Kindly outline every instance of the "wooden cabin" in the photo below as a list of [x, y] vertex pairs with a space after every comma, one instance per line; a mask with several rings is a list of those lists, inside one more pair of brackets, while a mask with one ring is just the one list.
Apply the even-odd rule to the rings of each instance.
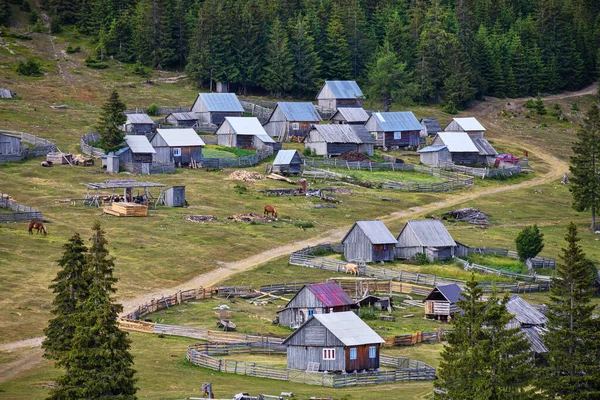
[[493, 167], [495, 163], [498, 153], [493, 147], [485, 138], [481, 137], [472, 138], [473, 143], [478, 150], [477, 164], [487, 166]]
[[266, 132], [256, 117], [227, 117], [219, 127], [216, 132], [218, 145], [222, 146], [243, 148], [248, 149], [265, 150], [269, 147], [275, 150], [276, 143]]
[[133, 113], [131, 114], [126, 114], [127, 120], [123, 127], [124, 131], [136, 135], [149, 135], [153, 133], [156, 129], [156, 125], [152, 119], [146, 114], [140, 113]]
[[4, 133], [0, 133], [0, 155], [7, 155], [20, 154], [22, 149], [21, 144], [21, 139], [19, 136], [15, 136], [8, 134]]
[[422, 127], [420, 134], [421, 137], [434, 136], [438, 133], [442, 131], [442, 129], [439, 123], [437, 118], [423, 118], [419, 121]]
[[455, 118], [445, 127], [444, 131], [451, 132], [465, 132], [472, 138], [483, 138], [484, 133], [486, 129], [483, 126], [476, 118], [472, 117], [468, 117], [466, 118]]
[[458, 301], [461, 297], [462, 289], [456, 284], [449, 284], [447, 285], [438, 285], [431, 291], [423, 301], [425, 308], [425, 318], [438, 320], [448, 322], [454, 318], [461, 311], [457, 304]]
[[322, 124], [318, 125], [314, 125], [309, 132], [304, 143], [306, 148], [310, 148], [314, 154], [322, 156], [338, 156], [347, 152], [356, 151], [371, 156], [373, 155], [375, 141], [368, 131], [364, 127], [359, 125], [337, 124]]
[[387, 148], [396, 147], [400, 148], [413, 147], [417, 148], [420, 144], [420, 137], [421, 125], [412, 112], [377, 112], [372, 114], [365, 124], [366, 129], [376, 138], [376, 146]]
[[364, 125], [369, 118], [369, 114], [361, 107], [356, 107], [352, 108], [346, 107], [340, 107], [330, 119], [331, 123], [336, 124]]
[[325, 109], [336, 110], [341, 107], [352, 108], [362, 108], [364, 96], [356, 81], [325, 81], [317, 95], [316, 98], [318, 106], [325, 108]]
[[525, 337], [530, 343], [532, 351], [537, 354], [542, 354], [548, 352], [544, 344], [542, 339], [547, 330], [546, 325], [548, 321], [547, 317], [540, 311], [517, 295], [516, 294], [511, 296], [505, 307], [509, 313], [514, 316], [507, 325], [508, 328], [519, 328]]
[[197, 97], [190, 110], [197, 115], [199, 121], [203, 123], [208, 123], [218, 125], [222, 124], [226, 117], [241, 117], [244, 111], [243, 107], [234, 93], [200, 93]]
[[150, 141], [156, 152], [154, 156], [154, 161], [162, 163], [168, 163], [173, 162], [179, 165], [189, 165], [191, 161], [200, 162], [202, 159], [202, 150], [205, 145], [204, 141], [199, 136], [194, 129], [187, 128], [185, 129], [158, 129]]
[[115, 153], [119, 159], [119, 165], [126, 171], [137, 174], [150, 174], [153, 158], [156, 152], [145, 135], [127, 135], [125, 137], [126, 147], [121, 149]]
[[446, 146], [451, 155], [451, 159], [454, 164], [478, 164], [480, 158], [478, 149], [473, 142], [473, 141], [466, 132], [439, 132], [432, 142], [431, 146]]
[[428, 146], [422, 149], [418, 150], [420, 158], [420, 162], [425, 165], [432, 167], [441, 167], [447, 164], [452, 164], [452, 158], [447, 146], [443, 145], [438, 145], [436, 146]]
[[274, 173], [287, 175], [292, 174], [300, 174], [302, 171], [302, 160], [300, 154], [295, 150], [279, 150], [274, 161], [272, 165], [272, 172]]
[[280, 138], [287, 140], [292, 137], [305, 137], [313, 124], [318, 124], [323, 120], [312, 103], [308, 102], [278, 102], [275, 108], [264, 125], [264, 129], [271, 137]]
[[377, 370], [380, 366], [380, 348], [385, 341], [353, 312], [337, 312], [339, 313], [316, 314], [285, 339], [283, 344], [287, 346], [287, 368], [305, 371], [347, 372]]
[[344, 256], [347, 261], [352, 262], [374, 262], [393, 261], [395, 257], [395, 248], [397, 241], [382, 221], [376, 220], [371, 221], [357, 221], [345, 236], [342, 241], [344, 248]]
[[187, 128], [192, 128], [198, 124], [198, 117], [195, 113], [189, 112], [177, 112], [168, 114], [165, 120], [168, 123], [175, 126]]
[[454, 257], [455, 251], [457, 245], [441, 221], [435, 220], [409, 220], [403, 228], [397, 238], [396, 253], [397, 258], [402, 259], [409, 259], [414, 258], [417, 253], [422, 253], [426, 255], [428, 260], [432, 261], [436, 259], [448, 259]]
[[293, 329], [297, 328], [309, 319], [315, 314], [319, 314], [349, 311], [358, 308], [348, 294], [335, 282], [324, 282], [305, 285], [290, 301], [283, 310], [278, 311], [279, 324]]

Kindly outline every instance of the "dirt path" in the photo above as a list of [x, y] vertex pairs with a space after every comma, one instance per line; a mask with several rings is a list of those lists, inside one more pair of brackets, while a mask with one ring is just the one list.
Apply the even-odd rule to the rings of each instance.
[[28, 350], [17, 359], [4, 365], [0, 365], [0, 383], [8, 380], [21, 372], [26, 371], [34, 367], [43, 361], [42, 354], [43, 356], [43, 351], [39, 346], [27, 346], [32, 348]]

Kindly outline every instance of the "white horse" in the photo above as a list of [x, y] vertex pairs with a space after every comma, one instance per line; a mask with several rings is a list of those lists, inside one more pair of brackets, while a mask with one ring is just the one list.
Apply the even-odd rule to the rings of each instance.
[[353, 275], [358, 276], [359, 274], [359, 270], [358, 265], [354, 264], [346, 264], [344, 267], [347, 273], [348, 272], [352, 273]]

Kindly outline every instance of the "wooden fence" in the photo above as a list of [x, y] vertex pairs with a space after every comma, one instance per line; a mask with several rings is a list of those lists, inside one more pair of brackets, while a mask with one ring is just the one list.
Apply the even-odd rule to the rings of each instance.
[[51, 152], [55, 152], [57, 149], [56, 144], [50, 141], [28, 133], [8, 130], [0, 130], [0, 133], [19, 138], [22, 143], [26, 143], [33, 146], [22, 145], [20, 153], [12, 154], [6, 154], [0, 155], [0, 162], [15, 162], [30, 157], [39, 157], [44, 156]]
[[[496, 248], [474, 248], [470, 247], [460, 244], [459, 247], [464, 248], [468, 254], [497, 255], [508, 257], [515, 259], [519, 259], [518, 253], [512, 250]], [[531, 259], [533, 267], [540, 268], [556, 268], [556, 259], [537, 256]]]
[[521, 166], [510, 167], [506, 168], [480, 168], [470, 167], [462, 165], [458, 165], [451, 163], [446, 163], [441, 166], [442, 169], [450, 170], [464, 174], [482, 178], [486, 178], [508, 177], [517, 174], [517, 175], [521, 173]]
[[83, 135], [80, 139], [80, 146], [83, 153], [93, 157], [99, 157], [105, 154], [103, 149], [91, 146], [89, 143], [93, 143], [97, 142], [100, 138], [99, 132], [90, 132]]
[[240, 102], [245, 112], [250, 114], [256, 117], [262, 124], [266, 123], [274, 108], [270, 108], [259, 105], [248, 101], [240, 100]]
[[34, 220], [42, 220], [42, 212], [29, 206], [26, 206], [10, 199], [8, 194], [0, 192], [0, 208], [8, 208], [12, 210], [12, 213], [4, 212], [0, 213], [0, 223], [13, 222], [22, 222]]
[[531, 275], [523, 274], [501, 269], [497, 269], [486, 266], [481, 265], [474, 263], [470, 263], [466, 260], [456, 257], [456, 260], [462, 265], [464, 269], [468, 271], [473, 270], [482, 273], [487, 274], [491, 274], [508, 277], [516, 280], [525, 281], [543, 281], [550, 282], [552, 278], [549, 276], [535, 274]]
[[410, 334], [394, 336], [386, 339], [386, 346], [411, 346], [415, 345], [419, 343], [437, 343], [442, 341], [446, 332], [441, 328], [440, 328], [430, 332], [421, 332], [421, 331]]
[[213, 168], [217, 169], [224, 168], [249, 167], [257, 164], [263, 160], [269, 157], [273, 154], [273, 149], [268, 146], [267, 150], [259, 150], [254, 154], [249, 156], [236, 158], [202, 158], [202, 166], [206, 168]]
[[153, 312], [192, 300], [201, 299], [212, 298], [213, 294], [213, 288], [200, 288], [198, 289], [194, 289], [183, 291], [179, 291], [173, 295], [163, 296], [159, 299], [153, 299], [149, 302], [138, 306], [133, 312], [122, 316], [123, 319], [128, 320], [136, 320], [142, 318], [146, 315]]

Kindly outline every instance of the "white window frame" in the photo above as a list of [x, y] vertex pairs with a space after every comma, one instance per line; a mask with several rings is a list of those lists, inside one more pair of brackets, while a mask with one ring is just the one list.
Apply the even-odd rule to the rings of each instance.
[[292, 125], [292, 130], [296, 131], [300, 129], [299, 123], [297, 122], [293, 122]]
[[402, 138], [402, 132], [394, 132], [394, 140], [401, 140]]
[[176, 157], [180, 157], [182, 154], [182, 149], [180, 148], [173, 148], [173, 156]]
[[370, 346], [369, 349], [369, 358], [372, 359], [376, 358], [377, 352], [377, 347], [375, 346]]
[[335, 349], [333, 348], [323, 348], [322, 353], [322, 359], [325, 360], [335, 360]]
[[352, 360], [356, 360], [357, 358], [357, 348], [350, 348], [349, 351], [349, 359]]

